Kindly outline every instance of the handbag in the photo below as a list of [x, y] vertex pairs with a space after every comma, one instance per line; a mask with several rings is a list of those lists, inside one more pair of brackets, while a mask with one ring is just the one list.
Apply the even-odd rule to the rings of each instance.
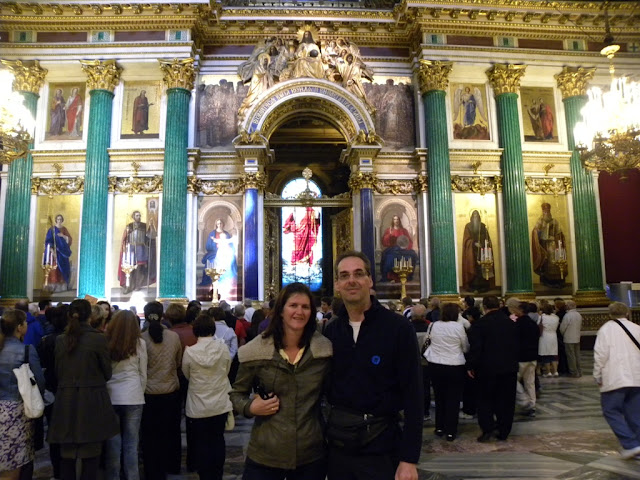
[[640, 349], [640, 344], [624, 325], [618, 319], [614, 319], [614, 320], [626, 333], [637, 347]]
[[421, 355], [423, 358], [428, 348], [431, 344], [431, 329], [433, 325], [433, 321], [429, 326], [427, 332], [427, 334], [422, 345], [421, 350]]
[[357, 412], [344, 407], [332, 406], [329, 415], [327, 422], [327, 437], [330, 444], [335, 447], [350, 451], [358, 450], [366, 446], [374, 440], [389, 428], [398, 424], [398, 416], [376, 416], [369, 414]]
[[44, 411], [44, 402], [33, 373], [30, 368], [29, 361], [29, 346], [25, 344], [25, 358], [21, 366], [13, 370], [17, 379], [18, 389], [23, 400], [25, 417], [34, 419], [41, 417]]

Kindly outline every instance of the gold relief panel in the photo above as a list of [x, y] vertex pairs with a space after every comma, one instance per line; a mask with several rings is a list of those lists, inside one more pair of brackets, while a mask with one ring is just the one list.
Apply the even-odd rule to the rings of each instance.
[[559, 89], [561, 90], [563, 99], [575, 96], [581, 96], [586, 95], [589, 80], [593, 78], [596, 68], [572, 67], [564, 66], [561, 73], [555, 75]]
[[221, 180], [204, 180], [193, 177], [189, 177], [188, 184], [188, 190], [194, 194], [213, 195], [231, 195], [245, 192], [245, 184], [243, 179]]
[[452, 68], [453, 62], [433, 61], [420, 59], [419, 78], [420, 89], [422, 93], [425, 93], [432, 90], [439, 90], [446, 91], [448, 87], [448, 77]]
[[113, 193], [126, 193], [130, 195], [144, 193], [157, 193], [162, 192], [163, 182], [163, 175], [156, 175], [152, 177], [139, 177], [135, 176], [127, 177], [109, 177], [109, 191]]
[[502, 189], [502, 177], [500, 176], [489, 177], [479, 176], [472, 177], [468, 176], [453, 175], [451, 178], [451, 184], [453, 192], [470, 193], [476, 193], [484, 195], [491, 192], [500, 192]]
[[506, 93], [518, 93], [521, 79], [524, 74], [526, 69], [526, 65], [496, 64], [490, 69], [486, 71], [488, 77], [494, 91], [495, 96]]
[[2, 60], [1, 63], [11, 70], [14, 74], [13, 89], [18, 92], [30, 92], [36, 94], [38, 94], [44, 83], [44, 80], [48, 70], [44, 69], [40, 67], [39, 61], [34, 61], [32, 65], [26, 65], [20, 60], [14, 61]]
[[62, 178], [44, 178], [34, 177], [32, 180], [31, 193], [38, 195], [46, 195], [50, 197], [61, 195], [66, 195], [82, 193], [84, 190], [84, 177]]
[[397, 195], [401, 194], [405, 195], [414, 193], [414, 188], [415, 184], [413, 180], [376, 180], [374, 187], [376, 192], [382, 194], [390, 194]]
[[526, 191], [529, 193], [559, 195], [565, 195], [571, 192], [572, 188], [572, 179], [568, 177], [556, 178], [543, 178], [527, 177], [525, 179]]
[[120, 76], [122, 72], [122, 68], [117, 65], [115, 60], [107, 60], [103, 61], [97, 60], [86, 61], [82, 60], [81, 63], [83, 71], [88, 75], [87, 86], [89, 90], [93, 90], [98, 89], [107, 90], [113, 93], [120, 80]]
[[194, 58], [193, 58], [167, 60], [159, 59], [161, 69], [163, 73], [163, 78], [166, 88], [182, 88], [190, 91], [193, 89], [196, 75], [194, 64]]
[[374, 173], [360, 172], [355, 172], [351, 174], [348, 183], [348, 185], [351, 191], [359, 191], [364, 188], [373, 189], [377, 182], [377, 177]]
[[414, 189], [416, 193], [423, 193], [428, 191], [428, 176], [426, 175], [420, 175], [414, 179]]
[[245, 173], [242, 180], [245, 190], [250, 189], [257, 189], [262, 192], [266, 188], [267, 182], [267, 177], [265, 173], [261, 172], [257, 172], [255, 173]]

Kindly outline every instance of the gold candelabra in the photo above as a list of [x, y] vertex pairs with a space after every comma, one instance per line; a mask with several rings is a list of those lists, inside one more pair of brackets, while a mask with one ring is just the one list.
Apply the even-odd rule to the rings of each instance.
[[552, 257], [553, 255], [551, 262], [559, 268], [561, 277], [564, 281], [565, 276], [565, 272], [567, 269], [567, 261], [566, 250], [563, 245], [563, 241], [558, 241], [557, 246], [554, 251]]
[[219, 302], [218, 301], [218, 281], [223, 274], [225, 273], [226, 269], [217, 269], [213, 267], [205, 268], [205, 274], [212, 279], [212, 306], [218, 306]]
[[558, 260], [554, 260], [552, 263], [558, 266], [558, 267], [560, 271], [561, 279], [563, 279], [564, 281], [565, 276], [565, 272], [567, 268], [567, 260], [565, 259], [562, 259]]
[[478, 254], [478, 258], [477, 263], [481, 266], [482, 275], [485, 280], [489, 279], [494, 265], [493, 252], [492, 248], [488, 241], [489, 240], [485, 240], [484, 246], [479, 248]]
[[43, 288], [47, 288], [49, 284], [49, 276], [50, 272], [56, 268], [56, 266], [49, 264], [43, 264], [41, 267], [44, 273], [44, 277]]
[[124, 263], [123, 261], [121, 268], [122, 272], [126, 273], [125, 274], [126, 280], [126, 288], [130, 288], [130, 275], [137, 267], [138, 266], [134, 264]]
[[414, 268], [411, 258], [408, 259], [404, 257], [399, 258], [401, 259], [394, 259], [394, 263], [393, 272], [397, 274], [400, 279], [401, 285], [401, 299], [406, 297], [406, 285], [407, 277], [413, 272]]

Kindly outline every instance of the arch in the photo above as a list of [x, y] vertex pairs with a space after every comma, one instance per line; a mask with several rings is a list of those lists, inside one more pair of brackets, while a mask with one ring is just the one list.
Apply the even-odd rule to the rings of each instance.
[[324, 80], [305, 78], [299, 78], [282, 82], [271, 88], [251, 108], [239, 126], [250, 134], [258, 130], [267, 140], [278, 127], [293, 117], [303, 113], [311, 113], [315, 116], [323, 119], [336, 127], [349, 142], [361, 129], [367, 134], [375, 130], [373, 120], [361, 101], [347, 90], [332, 82]]
[[243, 227], [243, 217], [242, 213], [235, 204], [229, 201], [218, 199], [213, 200], [216, 197], [204, 197], [212, 200], [198, 211], [198, 253], [202, 254], [207, 240], [207, 236], [211, 228], [207, 229], [207, 219], [212, 215], [217, 212], [216, 217], [221, 217], [226, 220], [231, 219], [235, 228], [229, 229], [234, 231], [236, 238], [240, 238]]

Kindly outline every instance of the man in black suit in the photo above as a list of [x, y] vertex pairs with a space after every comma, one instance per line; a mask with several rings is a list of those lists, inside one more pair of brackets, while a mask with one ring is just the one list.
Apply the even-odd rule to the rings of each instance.
[[488, 442], [494, 429], [497, 429], [497, 440], [506, 440], [511, 430], [515, 408], [516, 385], [518, 368], [518, 340], [515, 322], [500, 310], [499, 299], [494, 296], [485, 296], [483, 302], [484, 316], [474, 322], [468, 334], [470, 343], [467, 366], [469, 376], [476, 378], [478, 386], [478, 422], [483, 434], [478, 438], [478, 442]]

